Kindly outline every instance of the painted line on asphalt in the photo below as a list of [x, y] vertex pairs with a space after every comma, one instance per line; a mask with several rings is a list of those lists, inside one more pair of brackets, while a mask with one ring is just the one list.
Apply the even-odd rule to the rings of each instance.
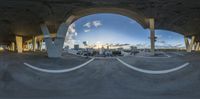
[[94, 60], [94, 58], [93, 58], [88, 61], [82, 64], [72, 68], [59, 70], [53, 70], [45, 69], [34, 66], [27, 63], [24, 63], [24, 65], [26, 65], [28, 67], [41, 72], [52, 73], [64, 73], [73, 71], [78, 69], [88, 64]]
[[164, 52], [162, 52], [163, 54], [169, 58], [171, 57], [171, 56]]
[[135, 70], [139, 72], [150, 74], [164, 74], [177, 71], [189, 65], [189, 63], [188, 62], [182, 65], [175, 68], [164, 70], [148, 70], [135, 67], [126, 63], [120, 59], [118, 58], [116, 58], [118, 61], [127, 67], [131, 69]]

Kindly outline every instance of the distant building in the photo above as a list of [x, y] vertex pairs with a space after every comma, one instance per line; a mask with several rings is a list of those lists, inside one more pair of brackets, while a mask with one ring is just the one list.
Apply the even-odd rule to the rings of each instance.
[[69, 48], [68, 44], [67, 46], [64, 47], [64, 50], [68, 50]]
[[137, 49], [138, 48], [134, 46], [130, 46], [130, 48], [132, 51], [136, 51]]
[[123, 51], [123, 48], [121, 47], [116, 49], [118, 50], [116, 51]]
[[79, 45], [77, 44], [74, 45], [74, 50], [79, 50]]
[[107, 46], [107, 50], [109, 50], [109, 46]]
[[99, 54], [102, 55], [104, 54], [105, 50], [103, 46], [101, 46], [103, 47], [99, 49]]

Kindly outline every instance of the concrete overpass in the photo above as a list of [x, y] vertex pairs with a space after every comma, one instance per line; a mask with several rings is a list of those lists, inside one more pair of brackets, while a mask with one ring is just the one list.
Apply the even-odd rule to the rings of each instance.
[[[46, 44], [47, 44], [48, 54], [54, 52], [54, 54], [48, 56], [53, 57], [59, 57], [61, 53], [60, 52], [65, 35], [68, 27], [71, 23], [80, 18], [87, 15], [98, 13], [114, 13], [124, 15], [129, 17], [135, 20], [139, 23], [145, 28], [149, 28], [151, 31], [150, 35], [151, 39], [151, 44], [152, 54], [154, 54], [154, 41], [155, 37], [154, 29], [163, 29], [172, 31], [180, 33], [185, 35], [185, 39], [187, 51], [191, 52], [192, 49], [199, 50], [199, 46], [200, 28], [199, 29], [200, 21], [200, 3], [195, 0], [180, 0], [176, 1], [172, 0], [135, 0], [98, 0], [75, 0], [42, 0], [38, 1], [30, 0], [29, 1], [25, 0], [0, 0], [0, 43], [8, 45], [17, 45], [18, 52], [22, 52], [22, 45], [25, 41], [38, 35], [45, 34], [44, 36]], [[56, 44], [52, 44], [51, 38], [48, 34], [50, 33], [57, 33], [56, 39], [57, 43]], [[192, 38], [191, 42], [188, 41], [188, 38]], [[14, 46], [10, 48], [15, 48]], [[33, 43], [35, 42], [33, 39]]]

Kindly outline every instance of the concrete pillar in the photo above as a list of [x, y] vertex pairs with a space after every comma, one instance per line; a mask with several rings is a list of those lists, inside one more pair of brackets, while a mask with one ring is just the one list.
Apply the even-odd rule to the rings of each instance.
[[11, 51], [15, 51], [15, 43], [13, 41], [11, 44]]
[[200, 44], [199, 42], [199, 47], [198, 51], [200, 51]]
[[61, 57], [63, 47], [66, 34], [68, 29], [68, 25], [66, 23], [62, 23], [59, 27], [59, 28], [57, 32], [55, 40], [53, 41], [50, 35], [50, 33], [46, 25], [44, 24], [41, 25], [41, 29], [44, 35], [44, 39], [47, 49], [48, 57], [56, 58]]
[[200, 43], [198, 41], [195, 49], [196, 51], [200, 51], [199, 50]]
[[37, 45], [37, 39], [34, 35], [32, 39], [33, 51], [36, 51], [37, 47], [36, 49]]
[[196, 42], [194, 42], [192, 48], [192, 50], [195, 50], [196, 46]]
[[195, 52], [198, 45], [198, 42], [194, 42], [192, 50], [195, 50]]
[[37, 50], [40, 50], [40, 42], [39, 41], [35, 42], [38, 44], [36, 44], [37, 46]]
[[192, 36], [192, 38], [190, 44], [190, 52], [191, 52], [194, 45], [195, 37], [196, 36]]
[[186, 49], [187, 53], [189, 50], [189, 42], [187, 37], [184, 37], [184, 38]]
[[150, 35], [150, 40], [151, 44], [150, 42], [151, 46], [151, 54], [154, 55], [155, 55], [155, 25], [154, 27], [155, 23], [153, 18], [150, 18], [149, 21]]
[[191, 52], [194, 45], [195, 36], [192, 36], [192, 38], [190, 42], [189, 42], [187, 37], [184, 37], [185, 41], [186, 49], [187, 52]]
[[39, 44], [40, 51], [42, 51], [43, 40], [41, 40], [40, 39]]
[[12, 51], [12, 43], [9, 45], [7, 45], [7, 49], [10, 51]]
[[23, 40], [21, 36], [16, 36], [16, 40], [17, 50], [18, 53], [22, 53], [23, 51], [22, 44]]

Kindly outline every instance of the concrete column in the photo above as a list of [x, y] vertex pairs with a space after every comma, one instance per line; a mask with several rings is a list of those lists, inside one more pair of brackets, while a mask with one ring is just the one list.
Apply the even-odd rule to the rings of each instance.
[[9, 45], [7, 45], [7, 49], [10, 51], [12, 51], [12, 43]]
[[185, 41], [186, 49], [187, 52], [191, 52], [194, 45], [195, 36], [192, 36], [192, 38], [190, 42], [189, 42], [187, 37], [184, 37]]
[[194, 42], [192, 48], [192, 50], [195, 50], [196, 46], [196, 42]]
[[11, 51], [15, 51], [15, 43], [13, 41], [11, 44]]
[[34, 35], [32, 39], [33, 51], [36, 51], [37, 47], [36, 49], [37, 45], [37, 39]]
[[200, 44], [199, 47], [198, 51], [200, 51]]
[[59, 27], [58, 31], [57, 32], [56, 37], [54, 41], [52, 41], [52, 39], [50, 35], [50, 33], [46, 25], [44, 24], [41, 25], [41, 29], [44, 35], [44, 39], [47, 49], [48, 57], [56, 58], [61, 57], [63, 47], [66, 34], [68, 29], [68, 25], [66, 23], [62, 23]]
[[149, 21], [150, 35], [150, 40], [151, 44], [150, 42], [151, 46], [151, 54], [154, 55], [155, 55], [155, 25], [154, 27], [155, 23], [153, 18], [150, 18]]
[[190, 52], [191, 52], [194, 45], [195, 37], [196, 36], [192, 36], [192, 38], [190, 44]]
[[21, 36], [16, 36], [16, 40], [17, 50], [18, 53], [22, 53], [23, 51], [22, 44], [23, 40]]
[[189, 50], [189, 42], [187, 37], [184, 37], [184, 38], [186, 49], [187, 53]]
[[197, 42], [194, 42], [192, 49], [192, 50], [196, 50], [197, 44]]
[[37, 48], [37, 50], [40, 50], [40, 42], [38, 41], [36, 42]]
[[200, 51], [199, 50], [200, 43], [198, 41], [195, 49], [196, 51]]
[[43, 40], [42, 40], [40, 41], [39, 42], [39, 46], [41, 52], [42, 50]]

